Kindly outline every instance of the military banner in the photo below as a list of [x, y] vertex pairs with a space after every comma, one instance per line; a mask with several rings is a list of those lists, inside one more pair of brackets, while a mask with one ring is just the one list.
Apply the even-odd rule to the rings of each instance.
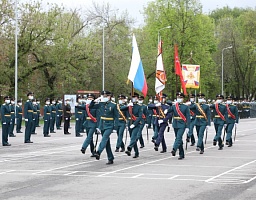
[[182, 65], [182, 73], [183, 75], [186, 88], [197, 88], [195, 89], [199, 88], [200, 78], [200, 65], [183, 64]]

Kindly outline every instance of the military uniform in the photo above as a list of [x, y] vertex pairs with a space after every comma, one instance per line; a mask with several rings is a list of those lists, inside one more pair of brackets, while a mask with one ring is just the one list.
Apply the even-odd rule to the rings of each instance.
[[64, 134], [72, 134], [68, 132], [68, 130], [70, 122], [71, 112], [70, 99], [66, 99], [65, 101], [66, 101], [65, 105], [63, 107], [64, 125]]
[[208, 128], [211, 124], [211, 115], [210, 108], [205, 102], [205, 95], [201, 93], [200, 93], [198, 94], [197, 95], [198, 99], [198, 103], [196, 104], [192, 104], [190, 105], [190, 109], [194, 110], [195, 116], [195, 120], [194, 122], [196, 129], [198, 139], [197, 146], [197, 151], [200, 151], [200, 155], [204, 153], [204, 144], [203, 140], [205, 131], [207, 129], [208, 131]]
[[91, 101], [95, 99], [95, 96], [92, 94], [88, 94], [88, 99], [85, 106], [81, 105], [80, 106], [76, 106], [76, 109], [83, 110], [87, 111], [85, 112], [86, 120], [83, 125], [85, 127], [87, 136], [83, 143], [81, 150], [82, 153], [84, 154], [88, 146], [90, 145], [91, 157], [95, 157], [95, 152], [96, 152], [93, 140], [93, 136], [96, 131], [99, 121], [99, 114], [97, 109], [93, 108], [89, 108]]
[[195, 107], [193, 106], [195, 103], [195, 96], [194, 94], [190, 94], [190, 100], [191, 104], [190, 111], [191, 118], [190, 116], [191, 120], [189, 130], [187, 137], [189, 139], [191, 139], [191, 146], [194, 146], [195, 142], [195, 138], [193, 132], [195, 124], [196, 115], [195, 114]]
[[31, 136], [33, 123], [33, 104], [32, 106], [33, 93], [31, 92], [30, 91], [27, 95], [28, 99], [29, 98], [26, 102], [24, 106], [24, 110], [25, 126], [25, 133], [24, 142], [27, 143], [34, 143], [30, 140]]
[[173, 105], [172, 105], [168, 111], [169, 113], [170, 111], [173, 115], [173, 118], [172, 125], [174, 129], [175, 135], [175, 140], [173, 145], [173, 149], [171, 152], [174, 157], [176, 154], [177, 149], [179, 149], [179, 159], [184, 159], [185, 156], [183, 146], [183, 140], [182, 140], [184, 132], [188, 133], [190, 125], [190, 114], [188, 106], [184, 104], [183, 103], [184, 94], [180, 92], [178, 92], [177, 94], [176, 92], [177, 102]]
[[223, 146], [221, 135], [222, 135], [222, 131], [224, 126], [225, 123], [226, 125], [227, 115], [227, 110], [226, 106], [222, 104], [222, 100], [224, 99], [224, 96], [219, 94], [217, 95], [216, 96], [217, 100], [215, 104], [211, 105], [210, 108], [213, 109], [214, 118], [213, 120], [216, 133], [216, 134], [213, 141], [213, 145], [216, 146], [218, 140], [219, 151], [220, 150], [222, 150], [224, 145]]
[[40, 127], [39, 123], [40, 119], [39, 121], [41, 113], [40, 112], [40, 103], [39, 99], [36, 99], [36, 104], [37, 114], [35, 120], [35, 125], [36, 127]]
[[31, 134], [36, 134], [36, 126], [37, 128], [36, 124], [37, 122], [36, 121], [38, 117], [38, 115], [37, 108], [38, 110], [36, 99], [34, 99], [32, 100], [33, 110], [33, 115], [32, 126], [31, 131], [32, 129]]
[[15, 118], [15, 102], [13, 98], [11, 98], [11, 103], [9, 104], [11, 116], [11, 119], [9, 131], [9, 137], [16, 137], [16, 135], [14, 135], [13, 130], [14, 132]]
[[134, 157], [132, 158], [136, 158], [139, 157], [139, 153], [137, 143], [138, 139], [138, 135], [140, 127], [140, 124], [142, 119], [143, 109], [137, 102], [138, 99], [137, 99], [139, 95], [137, 93], [134, 93], [133, 97], [132, 95], [132, 103], [130, 103], [126, 106], [121, 107], [121, 110], [125, 110], [129, 112], [128, 128], [130, 135], [130, 143], [125, 152], [130, 157], [132, 148], [134, 149], [135, 153]]
[[[76, 107], [75, 110], [75, 121], [76, 119], [75, 126], [75, 131], [76, 137], [81, 137], [84, 136], [80, 134], [81, 130], [81, 126], [82, 122], [83, 114], [82, 110], [81, 110]], [[77, 99], [78, 103], [77, 104], [81, 106], [82, 106], [81, 103], [81, 96], [78, 96]], [[83, 106], [84, 109], [83, 110], [86, 108]]]
[[49, 133], [50, 127], [51, 113], [50, 98], [46, 98], [45, 102], [44, 111], [44, 118], [43, 116], [44, 122], [43, 133], [44, 137], [50, 137]]
[[[138, 139], [140, 143], [141, 146], [139, 147], [142, 148], [145, 146], [144, 141], [142, 134], [143, 129], [146, 123], [147, 117], [147, 106], [144, 104], [143, 103], [144, 97], [143, 96], [139, 96], [139, 102], [138, 102], [139, 104], [142, 108], [142, 119], [140, 123], [140, 126], [138, 134]], [[147, 126], [146, 128], [148, 128]]]
[[1, 119], [2, 125], [2, 145], [5, 146], [11, 146], [11, 144], [9, 144], [8, 139], [8, 135], [10, 127], [11, 117], [10, 109], [9, 105], [10, 101], [10, 97], [9, 96], [5, 96], [7, 97], [4, 97], [5, 102], [6, 103], [2, 104], [1, 109], [1, 117], [2, 121]]
[[236, 126], [238, 124], [239, 120], [238, 110], [236, 106], [237, 105], [232, 104], [233, 97], [231, 96], [227, 96], [227, 100], [226, 104], [227, 112], [228, 116], [226, 122], [227, 126], [226, 127], [226, 146], [227, 144], [229, 148], [230, 147], [233, 145], [232, 137], [232, 133], [234, 126]]
[[[158, 127], [155, 122], [159, 116], [158, 117], [157, 111], [156, 109], [152, 109], [153, 113], [152, 117], [153, 127], [153, 131], [152, 142], [155, 143], [156, 138], [157, 140], [158, 134]], [[157, 96], [154, 96], [154, 102], [153, 106], [158, 103], [159, 103], [158, 98]], [[149, 108], [149, 105], [148, 106]]]
[[120, 147], [121, 149], [120, 153], [125, 151], [125, 145], [123, 141], [123, 136], [125, 129], [127, 135], [128, 123], [127, 125], [128, 117], [128, 111], [121, 111], [121, 109], [120, 108], [125, 105], [125, 100], [124, 102], [125, 96], [123, 95], [119, 95], [118, 98], [119, 100], [117, 105], [118, 115], [119, 115], [118, 119], [119, 119], [118, 123], [117, 136], [116, 148], [115, 152], [119, 152]]
[[107, 164], [113, 164], [114, 157], [111, 148], [110, 140], [110, 136], [112, 132], [117, 132], [118, 122], [118, 115], [117, 106], [115, 103], [111, 102], [111, 93], [108, 91], [102, 91], [101, 93], [104, 97], [102, 98], [103, 102], [99, 102], [96, 106], [94, 102], [90, 103], [90, 108], [98, 108], [100, 113], [100, 121], [97, 129], [102, 135], [102, 139], [100, 143], [97, 151], [95, 154], [96, 159], [99, 160], [102, 152], [106, 147], [106, 149], [108, 160]]
[[63, 116], [63, 112], [62, 103], [61, 99], [58, 99], [58, 102], [56, 106], [56, 126], [57, 130], [58, 130], [62, 129], [60, 128], [61, 126], [61, 121]]
[[23, 112], [22, 111], [22, 105], [21, 100], [19, 100], [17, 101], [16, 110], [16, 133], [22, 133], [21, 129], [22, 119]]
[[55, 128], [56, 116], [56, 102], [54, 98], [52, 101], [51, 107], [50, 105], [51, 109], [51, 113], [50, 128], [50, 133], [56, 133], [54, 129], [55, 129], [54, 126]]

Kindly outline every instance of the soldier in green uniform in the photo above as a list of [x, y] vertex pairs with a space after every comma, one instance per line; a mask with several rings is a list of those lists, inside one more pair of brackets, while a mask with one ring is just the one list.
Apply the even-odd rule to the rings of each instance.
[[175, 135], [175, 140], [173, 145], [173, 149], [171, 152], [173, 157], [174, 155], [175, 157], [177, 149], [179, 149], [179, 158], [177, 159], [181, 160], [185, 158], [185, 156], [183, 146], [183, 140], [182, 140], [184, 132], [188, 133], [190, 125], [190, 114], [189, 109], [187, 105], [183, 104], [184, 97], [185, 97], [183, 93], [179, 92], [177, 92], [176, 95], [177, 100], [176, 103], [169, 108], [168, 112], [171, 112], [173, 116], [173, 120], [172, 125], [174, 129]]
[[216, 95], [216, 100], [215, 104], [211, 105], [210, 108], [213, 109], [214, 117], [214, 119], [213, 120], [216, 133], [216, 134], [213, 141], [213, 145], [216, 146], [218, 140], [218, 144], [219, 148], [218, 150], [222, 150], [224, 146], [223, 143], [221, 136], [222, 134], [223, 126], [224, 128], [226, 127], [227, 113], [227, 109], [225, 105], [221, 103], [223, 103], [224, 96], [220, 94]]
[[36, 127], [40, 127], [39, 123], [40, 119], [39, 121], [41, 113], [40, 112], [40, 100], [38, 99], [36, 99], [36, 103], [37, 113], [35, 120], [35, 125]]
[[115, 152], [119, 152], [120, 147], [121, 148], [120, 152], [124, 152], [125, 150], [125, 145], [123, 141], [123, 135], [125, 130], [127, 131], [128, 112], [126, 111], [121, 111], [121, 109], [120, 108], [125, 105], [125, 98], [127, 98], [123, 95], [121, 93], [118, 97], [118, 101], [117, 108], [119, 116], [119, 120], [117, 132], [117, 136], [116, 148]]
[[[81, 110], [76, 107], [75, 110], [75, 121], [76, 119], [75, 126], [75, 131], [76, 137], [81, 137], [84, 136], [80, 134], [81, 129], [81, 125], [83, 116], [83, 114], [82, 110]], [[82, 98], [79, 94], [79, 96], [77, 96], [77, 101], [76, 106], [82, 106]], [[84, 106], [83, 108], [85, 108]]]
[[98, 109], [93, 108], [89, 108], [90, 105], [93, 100], [95, 100], [95, 95], [90, 93], [87, 95], [86, 106], [82, 105], [74, 107], [77, 109], [84, 110], [86, 111], [86, 120], [84, 123], [84, 128], [85, 126], [87, 136], [83, 143], [81, 150], [82, 153], [85, 154], [85, 152], [88, 146], [90, 145], [91, 157], [95, 157], [95, 151], [93, 139], [93, 136], [95, 132], [99, 122], [99, 116]]
[[54, 126], [55, 128], [56, 114], [56, 100], [54, 97], [51, 101], [51, 106], [50, 104], [51, 109], [51, 113], [50, 128], [50, 133], [56, 133], [55, 130]]
[[195, 125], [198, 139], [197, 146], [197, 151], [200, 151], [200, 155], [204, 153], [204, 143], [203, 141], [205, 129], [207, 131], [209, 126], [211, 125], [211, 116], [210, 107], [206, 104], [205, 95], [202, 93], [198, 93], [200, 94], [197, 94], [198, 99], [198, 103], [194, 104], [191, 103], [190, 108], [194, 112], [195, 116], [195, 120], [194, 125]]
[[85, 112], [86, 100], [87, 96], [85, 95], [83, 95], [81, 99], [81, 103], [82, 107], [83, 107], [85, 108], [80, 111], [82, 111], [82, 115], [80, 127], [80, 133], [85, 133], [85, 132], [84, 128], [85, 130], [84, 124], [86, 120], [86, 110]]
[[14, 132], [15, 118], [15, 103], [14, 98], [11, 98], [11, 101], [9, 105], [10, 109], [11, 116], [11, 120], [9, 130], [9, 137], [16, 137], [16, 135], [14, 135], [13, 130]]
[[189, 142], [191, 138], [191, 146], [194, 146], [195, 144], [195, 138], [193, 132], [195, 124], [196, 115], [195, 114], [195, 107], [193, 106], [195, 103], [195, 96], [194, 94], [190, 94], [190, 104], [191, 102], [190, 112], [191, 118], [190, 116], [191, 120], [189, 130], [187, 137], [187, 142]]
[[37, 128], [36, 124], [37, 122], [36, 121], [38, 117], [38, 112], [37, 111], [38, 107], [37, 109], [37, 103], [36, 99], [34, 99], [32, 100], [33, 112], [33, 118], [32, 123], [31, 134], [37, 134], [36, 131], [36, 126]]
[[[157, 124], [155, 123], [158, 117], [159, 117], [157, 113], [157, 110], [156, 109], [152, 109], [153, 113], [152, 117], [153, 125], [153, 133], [154, 133], [152, 137], [152, 140], [151, 140], [155, 145], [155, 140], [157, 139], [158, 135], [158, 130], [159, 132]], [[158, 97], [156, 96], [154, 96], [154, 102], [153, 102], [154, 104], [152, 105], [157, 104], [159, 103]]]
[[[91, 102], [90, 107], [91, 108], [98, 108], [100, 113], [100, 120], [99, 125], [97, 129], [98, 133], [102, 133], [102, 139], [100, 143], [97, 151], [95, 154], [96, 159], [99, 160], [102, 152], [105, 148], [107, 153], [108, 161], [106, 164], [113, 164], [114, 157], [111, 149], [110, 140], [110, 136], [112, 132], [117, 134], [118, 122], [118, 115], [117, 106], [115, 103], [111, 102], [111, 92], [107, 91], [102, 91], [100, 94], [104, 96], [99, 98], [101, 98], [101, 102], [99, 102], [96, 106], [94, 101]], [[96, 100], [97, 101], [100, 99]]]
[[22, 102], [21, 100], [17, 100], [16, 111], [16, 133], [22, 133], [21, 129], [22, 119], [23, 112], [22, 111]]
[[[138, 103], [142, 108], [142, 119], [140, 123], [140, 126], [138, 134], [138, 139], [140, 143], [141, 147], [140, 145], [140, 148], [144, 148], [145, 144], [144, 145], [144, 140], [142, 134], [143, 129], [146, 123], [147, 115], [147, 107], [144, 103], [143, 105], [144, 97], [145, 96], [139, 96]], [[146, 128], [148, 128], [147, 126]]]
[[138, 93], [134, 93], [132, 96], [132, 102], [130, 102], [127, 106], [123, 106], [122, 105], [121, 110], [127, 110], [129, 114], [128, 127], [129, 127], [130, 139], [130, 143], [125, 152], [130, 157], [132, 148], [134, 149], [135, 153], [136, 154], [132, 157], [134, 158], [138, 158], [139, 156], [139, 152], [137, 144], [140, 125], [142, 119], [143, 109], [138, 103], [138, 99], [139, 95]]
[[11, 115], [9, 106], [10, 102], [10, 98], [9, 96], [5, 96], [4, 99], [5, 103], [3, 105], [2, 103], [1, 110], [1, 117], [2, 121], [1, 119], [2, 125], [2, 145], [5, 146], [11, 146], [11, 144], [9, 144], [8, 139], [8, 134], [10, 126], [11, 119]]
[[24, 106], [24, 110], [25, 126], [25, 133], [24, 142], [27, 143], [34, 143], [30, 140], [31, 136], [33, 123], [33, 108], [32, 101], [34, 98], [32, 91], [31, 93], [30, 91], [27, 95], [28, 99], [25, 104]]
[[236, 105], [233, 104], [233, 97], [231, 96], [227, 96], [226, 99], [227, 99], [226, 104], [227, 112], [228, 116], [226, 122], [227, 126], [226, 127], [226, 146], [227, 144], [229, 148], [230, 147], [233, 145], [232, 136], [232, 132], [235, 125], [236, 127], [239, 121], [238, 109], [237, 109]]
[[56, 126], [57, 130], [61, 130], [61, 122], [63, 115], [62, 100], [61, 98], [58, 98], [57, 102], [58, 100], [58, 102], [56, 106]]
[[44, 118], [43, 116], [44, 122], [43, 133], [44, 137], [51, 137], [51, 135], [49, 135], [50, 126], [51, 114], [50, 98], [46, 98], [45, 100], [44, 113]]

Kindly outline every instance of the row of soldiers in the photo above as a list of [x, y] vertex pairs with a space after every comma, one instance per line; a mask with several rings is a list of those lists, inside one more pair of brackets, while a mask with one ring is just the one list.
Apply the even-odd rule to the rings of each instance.
[[[192, 94], [189, 102], [184, 103], [184, 94], [180, 92], [176, 93], [177, 101], [173, 103], [166, 103], [166, 95], [162, 95], [159, 100], [156, 96], [153, 101], [147, 105], [143, 104], [144, 97], [134, 93], [129, 103], [126, 102], [126, 98], [122, 94], [118, 96], [118, 102], [114, 103], [111, 99], [112, 94], [108, 91], [102, 91], [101, 96], [97, 100], [93, 94], [89, 94], [87, 99], [85, 108], [86, 112], [86, 130], [87, 136], [82, 146], [81, 151], [84, 155], [87, 149], [90, 144], [91, 157], [95, 157], [99, 161], [102, 151], [106, 148], [108, 160], [107, 164], [113, 164], [114, 157], [111, 149], [110, 138], [110, 133], [117, 133], [116, 152], [125, 152], [129, 157], [134, 149], [134, 154], [133, 158], [139, 158], [139, 150], [137, 144], [138, 141], [143, 140], [142, 136], [142, 132], [144, 125], [148, 129], [149, 125], [147, 122], [149, 121], [146, 115], [152, 111], [153, 125], [154, 134], [152, 138], [155, 150], [157, 152], [161, 143], [162, 149], [161, 153], [167, 152], [167, 148], [164, 136], [164, 132], [171, 122], [175, 135], [175, 139], [171, 153], [174, 157], [179, 149], [179, 160], [184, 159], [183, 138], [183, 134], [186, 133], [187, 137], [186, 141], [195, 139], [192, 133], [195, 125], [198, 138], [197, 149], [202, 155], [204, 152], [204, 145], [203, 138], [208, 129], [211, 124], [210, 114], [212, 109], [214, 113], [214, 126], [216, 134], [213, 140], [213, 145], [218, 145], [221, 151], [224, 146], [222, 136], [223, 126], [227, 132], [226, 141], [226, 146], [231, 147], [233, 143], [232, 138], [232, 132], [233, 128], [238, 122], [238, 114], [237, 107], [231, 103], [233, 102], [231, 95], [227, 97], [226, 104], [223, 104], [224, 99], [223, 95], [216, 95], [216, 104], [207, 105], [204, 94], [200, 93], [197, 95], [198, 103], [193, 102], [195, 97]], [[125, 144], [123, 141], [123, 137], [125, 130], [129, 132], [130, 138], [130, 142], [125, 150]], [[102, 134], [102, 139], [97, 149], [98, 134]], [[96, 144], [93, 143], [93, 136], [96, 131], [97, 135]], [[80, 106], [76, 106], [77, 109], [85, 109]], [[190, 144], [195, 145], [195, 140]], [[141, 148], [145, 145], [141, 142]]]

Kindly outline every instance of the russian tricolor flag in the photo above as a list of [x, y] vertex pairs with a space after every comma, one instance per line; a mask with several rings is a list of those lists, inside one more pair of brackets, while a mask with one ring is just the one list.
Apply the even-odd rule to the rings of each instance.
[[129, 74], [128, 73], [128, 78], [132, 83], [133, 81], [133, 87], [138, 90], [141, 91], [145, 98], [146, 94], [147, 96], [147, 91], [148, 89], [146, 80], [142, 63], [139, 52], [135, 36], [133, 33], [132, 48], [132, 59]]

